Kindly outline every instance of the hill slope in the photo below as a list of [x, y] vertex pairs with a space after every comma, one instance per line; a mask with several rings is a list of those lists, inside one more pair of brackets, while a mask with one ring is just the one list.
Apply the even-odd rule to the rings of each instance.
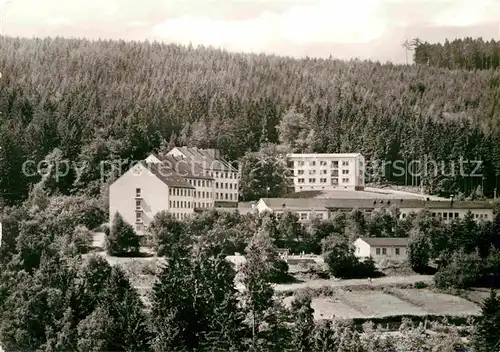
[[[249, 150], [256, 150], [263, 140], [278, 141], [277, 125], [286, 110], [293, 106], [305, 115], [307, 128], [311, 130], [308, 149], [320, 152], [360, 151], [370, 158], [393, 160], [429, 155], [436, 160], [483, 159], [486, 176], [485, 189], [491, 192], [495, 184], [495, 170], [500, 170], [500, 156], [495, 159], [490, 155], [499, 155], [500, 71], [454, 71], [424, 66], [400, 66], [368, 62], [309, 59], [298, 60], [275, 56], [234, 54], [206, 48], [195, 49], [172, 45], [60, 39], [18, 39], [1, 37], [0, 65], [3, 76], [0, 80], [0, 189], [6, 202], [13, 202], [25, 196], [29, 186], [37, 177], [23, 177], [22, 169], [25, 159], [41, 160], [56, 147], [61, 149], [63, 157], [75, 162], [87, 162], [88, 166], [77, 183], [72, 174], [59, 181], [54, 187], [65, 193], [81, 190], [97, 194], [100, 161], [121, 158], [140, 159], [163, 142], [218, 147], [231, 158], [237, 158]], [[435, 189], [471, 191], [482, 180], [431, 176], [427, 182]], [[402, 179], [389, 175], [390, 180]]]

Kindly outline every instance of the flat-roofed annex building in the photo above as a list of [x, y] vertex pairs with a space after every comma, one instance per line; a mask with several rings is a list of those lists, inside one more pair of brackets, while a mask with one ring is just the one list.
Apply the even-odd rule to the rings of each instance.
[[183, 178], [192, 186], [196, 189], [194, 196], [195, 209], [209, 209], [214, 208], [214, 187], [215, 183], [213, 178], [209, 176], [205, 176], [203, 169], [198, 165], [190, 160], [172, 155], [165, 155], [151, 154], [145, 159], [146, 163], [152, 163], [161, 165], [172, 170], [177, 175]]
[[202, 169], [204, 174], [213, 178], [215, 183], [214, 186], [214, 202], [216, 207], [228, 207], [237, 208], [238, 204], [239, 184], [240, 176], [238, 170], [222, 157], [217, 149], [202, 149], [194, 147], [176, 147], [167, 153], [174, 156], [181, 157], [193, 161]]
[[294, 188], [295, 192], [310, 190], [328, 190], [343, 189], [360, 190], [364, 189], [365, 163], [364, 157], [358, 153], [353, 153], [339, 154], [335, 153], [329, 154], [301, 154], [295, 153], [288, 156], [291, 168]]
[[428, 210], [433, 216], [441, 218], [446, 221], [464, 217], [470, 211], [476, 220], [493, 220], [493, 205], [485, 201], [429, 201], [417, 199], [358, 199], [338, 198], [324, 199], [306, 198], [261, 198], [254, 207], [258, 212], [270, 212], [279, 216], [286, 211], [295, 212], [301, 221], [308, 221], [315, 217], [322, 219], [326, 219], [330, 218], [332, 213], [339, 212], [349, 212], [356, 209], [369, 213], [376, 209], [394, 207], [398, 208], [400, 213], [400, 217], [404, 218], [413, 212], [417, 213], [424, 210]]
[[141, 161], [122, 175], [109, 186], [109, 218], [111, 224], [116, 213], [121, 214], [125, 221], [133, 226], [139, 234], [144, 234], [151, 222], [155, 214], [163, 210], [170, 212], [176, 219], [183, 220], [194, 213], [195, 201], [194, 195], [196, 188], [188, 183], [185, 179], [177, 175], [170, 169], [162, 165]]

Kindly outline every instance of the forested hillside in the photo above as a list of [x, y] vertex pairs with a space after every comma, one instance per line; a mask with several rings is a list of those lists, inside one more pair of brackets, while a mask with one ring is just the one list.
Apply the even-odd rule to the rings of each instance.
[[418, 64], [426, 64], [438, 67], [453, 69], [481, 70], [490, 69], [496, 69], [500, 67], [500, 42], [492, 40], [486, 42], [481, 38], [475, 39], [471, 38], [457, 39], [450, 41], [446, 40], [444, 44], [438, 43], [431, 44], [426, 42], [422, 43], [417, 39], [412, 43], [415, 47], [414, 61]]
[[[438, 176], [420, 180], [433, 192], [448, 193], [460, 190], [467, 193], [484, 181], [485, 192], [491, 194], [496, 184], [495, 174], [500, 171], [500, 71], [454, 71], [422, 65], [407, 66], [367, 62], [314, 59], [299, 60], [274, 56], [234, 54], [206, 48], [198, 49], [154, 43], [135, 43], [58, 39], [18, 39], [1, 37], [0, 42], [0, 191], [6, 203], [16, 202], [26, 196], [31, 184], [39, 179], [23, 176], [22, 165], [26, 159], [43, 160], [49, 153], [51, 158], [67, 159], [73, 162], [85, 162], [89, 165], [78, 180], [73, 176], [52, 184], [52, 190], [64, 193], [83, 192], [97, 195], [99, 191], [99, 161], [120, 158], [140, 159], [163, 143], [220, 148], [230, 159], [237, 159], [250, 150], [257, 151], [263, 141], [278, 142], [277, 126], [285, 113], [293, 107], [306, 119], [297, 128], [304, 130], [309, 137], [302, 149], [320, 152], [362, 152], [367, 158], [389, 160], [420, 158], [426, 155], [436, 160], [480, 159], [484, 161], [486, 180]], [[393, 178], [389, 175], [388, 180], [406, 182], [405, 177]]]

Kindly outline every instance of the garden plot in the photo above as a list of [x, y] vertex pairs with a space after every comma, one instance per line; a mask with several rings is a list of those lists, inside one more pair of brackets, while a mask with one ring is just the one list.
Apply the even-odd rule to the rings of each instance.
[[350, 306], [338, 299], [333, 297], [329, 298], [325, 297], [319, 297], [312, 300], [311, 306], [314, 310], [314, 318], [317, 320], [337, 318], [343, 319], [362, 318], [366, 317], [363, 313]]
[[[365, 318], [365, 315], [361, 312], [353, 308], [341, 301], [337, 298], [333, 297], [318, 297], [312, 299], [311, 306], [314, 310], [314, 319], [317, 320], [330, 319], [337, 318], [344, 319], [361, 318]], [[283, 303], [289, 307], [294, 298], [292, 295], [283, 299]]]
[[451, 295], [441, 293], [437, 293], [424, 289], [419, 290], [403, 289], [393, 289], [394, 294], [396, 295], [406, 302], [417, 305], [430, 314], [443, 315], [465, 316], [466, 315], [480, 315], [480, 307], [477, 305], [463, 298]]
[[355, 310], [359, 311], [367, 317], [380, 317], [400, 315], [428, 315], [427, 311], [413, 304], [386, 293], [379, 291], [360, 291], [354, 292], [344, 291], [339, 293], [340, 300]]

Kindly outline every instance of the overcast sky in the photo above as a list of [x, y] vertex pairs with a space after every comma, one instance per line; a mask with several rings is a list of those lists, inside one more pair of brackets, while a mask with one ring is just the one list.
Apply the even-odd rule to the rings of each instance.
[[466, 36], [500, 39], [500, 0], [282, 0], [0, 0], [1, 25], [3, 34], [11, 36], [37, 37], [54, 36], [98, 38], [119, 38], [129, 40], [155, 40], [194, 45], [201, 44], [222, 47], [232, 51], [276, 53], [280, 55], [352, 58], [399, 62], [405, 62], [405, 52], [401, 45], [402, 40], [418, 37], [431, 42]]

